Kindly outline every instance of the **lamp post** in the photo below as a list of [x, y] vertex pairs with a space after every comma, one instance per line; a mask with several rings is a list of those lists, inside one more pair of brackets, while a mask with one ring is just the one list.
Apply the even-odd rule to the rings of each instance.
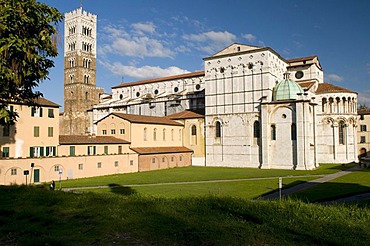
[[32, 182], [32, 177], [33, 169], [35, 164], [33, 163], [31, 163], [31, 168], [30, 181], [30, 185]]

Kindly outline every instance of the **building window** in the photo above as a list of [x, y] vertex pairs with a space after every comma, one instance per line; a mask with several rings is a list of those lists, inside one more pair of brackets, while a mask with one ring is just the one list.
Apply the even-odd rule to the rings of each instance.
[[115, 129], [111, 129], [111, 135], [114, 135], [116, 133]]
[[215, 133], [216, 138], [220, 138], [221, 136], [221, 124], [218, 120], [216, 123], [216, 127], [215, 125], [216, 129], [216, 135]]
[[174, 158], [175, 157], [171, 156], [171, 162], [174, 162]]
[[46, 148], [45, 146], [46, 156], [56, 156], [56, 147], [54, 146], [47, 146]]
[[12, 168], [11, 171], [11, 175], [17, 175], [17, 169], [16, 168]]
[[179, 160], [182, 161], [183, 160], [183, 156], [181, 155], [180, 154]]
[[53, 137], [53, 127], [48, 127], [48, 137]]
[[162, 161], [164, 164], [165, 160], [165, 157], [162, 157]]
[[196, 136], [197, 134], [197, 129], [195, 125], [194, 124], [191, 128], [191, 134], [192, 136]]
[[119, 161], [115, 161], [114, 164], [115, 167], [118, 167], [119, 165]]
[[39, 126], [34, 126], [34, 137], [39, 137]]
[[362, 132], [366, 132], [367, 130], [367, 126], [365, 125], [360, 125], [360, 131]]
[[293, 123], [291, 125], [291, 140], [297, 140], [296, 125], [297, 124]]
[[37, 147], [30, 147], [30, 157], [39, 157], [44, 156], [44, 147], [40, 147], [36, 146]]
[[59, 172], [59, 165], [55, 165], [54, 167], [54, 171], [57, 172]]
[[78, 167], [79, 170], [83, 170], [83, 164], [79, 164]]
[[48, 109], [48, 117], [50, 118], [54, 118], [54, 110], [52, 109]]
[[156, 162], [156, 158], [152, 158], [152, 164], [155, 164]]
[[255, 121], [253, 125], [253, 134], [254, 138], [260, 138], [260, 125], [259, 121]]
[[75, 156], [75, 146], [70, 146], [70, 150], [69, 153], [70, 151], [69, 155], [71, 156]]
[[364, 136], [360, 136], [360, 143], [366, 143], [366, 137]]
[[147, 141], [147, 128], [144, 128], [143, 132], [144, 130], [143, 134], [144, 136], [144, 141]]
[[9, 147], [3, 147], [2, 150], [2, 157], [9, 157]]
[[132, 160], [130, 160], [130, 165], [131, 167], [134, 163], [134, 161]]
[[157, 139], [157, 130], [158, 129], [154, 128], [153, 133], [153, 140], [156, 141]]
[[339, 122], [339, 127], [338, 132], [339, 130], [339, 137], [338, 135], [339, 140], [339, 144], [340, 144], [344, 145], [345, 143], [345, 123], [342, 121]]
[[271, 140], [276, 140], [276, 125], [272, 124], [274, 125], [271, 125]]
[[174, 141], [174, 129], [171, 129], [171, 141]]
[[88, 146], [87, 151], [89, 156], [90, 155], [95, 155], [96, 153], [96, 146]]
[[42, 117], [42, 111], [43, 111], [41, 107], [31, 107], [31, 116], [34, 117]]
[[104, 146], [104, 154], [108, 154], [109, 148], [108, 150], [108, 146]]
[[122, 146], [118, 146], [118, 154], [122, 154]]
[[102, 163], [100, 162], [97, 163], [97, 168], [101, 168]]
[[120, 133], [121, 135], [125, 134], [125, 129], [120, 129]]
[[166, 141], [166, 129], [163, 129], [163, 141]]
[[107, 130], [102, 130], [102, 135], [107, 135]]
[[8, 125], [4, 125], [3, 128], [3, 136], [5, 137], [10, 135], [10, 126]]

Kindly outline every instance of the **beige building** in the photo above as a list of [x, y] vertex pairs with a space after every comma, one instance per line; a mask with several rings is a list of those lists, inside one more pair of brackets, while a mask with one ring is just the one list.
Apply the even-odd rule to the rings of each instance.
[[358, 148], [358, 154], [367, 154], [370, 150], [370, 110], [368, 109], [361, 109], [357, 111], [359, 116], [357, 130], [357, 138], [358, 144], [357, 142]]
[[183, 124], [165, 117], [147, 116], [118, 113], [111, 113], [97, 122], [96, 122], [98, 134], [103, 136], [108, 135], [123, 139], [130, 142], [130, 148], [138, 154], [138, 170], [142, 171], [162, 169], [174, 167], [185, 166], [191, 165], [192, 150], [183, 146]]

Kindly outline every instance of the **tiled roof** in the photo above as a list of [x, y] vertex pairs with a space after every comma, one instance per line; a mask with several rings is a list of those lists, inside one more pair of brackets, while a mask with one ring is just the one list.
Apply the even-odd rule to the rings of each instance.
[[127, 144], [131, 143], [125, 140], [121, 139], [111, 136], [96, 136], [76, 135], [60, 135], [59, 138], [59, 144], [64, 145], [68, 145], [73, 144], [77, 145], [82, 144], [80, 145], [87, 144]]
[[370, 109], [366, 108], [368, 109], [358, 109], [357, 111], [358, 115], [369, 115], [370, 113]]
[[304, 89], [309, 89], [314, 85], [315, 85], [316, 82], [314, 81], [306, 81], [302, 82], [296, 82]]
[[184, 111], [167, 116], [168, 118], [173, 120], [180, 119], [189, 119], [200, 118], [204, 118], [205, 116], [201, 114], [199, 114], [195, 112], [187, 110]]
[[326, 83], [319, 83], [318, 87], [316, 91], [316, 94], [331, 93], [339, 92], [344, 93], [356, 93], [357, 95], [357, 92], [352, 91], [348, 89], [337, 86], [332, 84]]
[[103, 120], [105, 118], [111, 116], [109, 115], [114, 115], [118, 117], [126, 120], [132, 123], [155, 124], [171, 125], [178, 126], [182, 126], [184, 125], [180, 123], [170, 119], [166, 117], [151, 116], [139, 115], [130, 114], [118, 113], [114, 112], [100, 120], [99, 121]]
[[298, 58], [288, 59], [287, 61], [290, 63], [302, 61], [312, 60], [318, 57], [316, 56], [310, 56], [308, 57], [304, 57]]
[[40, 106], [53, 107], [59, 107], [61, 106], [49, 100], [42, 97], [37, 98], [29, 101], [31, 102], [29, 103], [28, 103], [25, 101], [19, 102], [15, 102], [7, 101], [8, 103], [22, 105], [30, 105], [30, 103], [34, 103]]
[[181, 146], [178, 146], [174, 147], [140, 147], [132, 148], [130, 149], [142, 155], [149, 154], [156, 154], [173, 153], [181, 153], [188, 152], [192, 152], [194, 151], [186, 147]]
[[147, 84], [151, 83], [167, 81], [172, 80], [183, 79], [187, 78], [204, 76], [205, 72], [203, 71], [200, 71], [196, 72], [171, 76], [158, 78], [147, 80], [137, 81], [133, 82], [125, 83], [112, 87], [112, 89], [114, 89], [131, 86], [138, 85]]

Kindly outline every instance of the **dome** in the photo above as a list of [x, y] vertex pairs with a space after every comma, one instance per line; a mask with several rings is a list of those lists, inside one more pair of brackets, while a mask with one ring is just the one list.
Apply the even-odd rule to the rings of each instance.
[[274, 101], [285, 100], [295, 100], [299, 99], [297, 94], [299, 93], [303, 94], [304, 92], [301, 86], [297, 83], [289, 78], [288, 74], [285, 74], [285, 79], [276, 84], [276, 85], [273, 90], [273, 99]]

